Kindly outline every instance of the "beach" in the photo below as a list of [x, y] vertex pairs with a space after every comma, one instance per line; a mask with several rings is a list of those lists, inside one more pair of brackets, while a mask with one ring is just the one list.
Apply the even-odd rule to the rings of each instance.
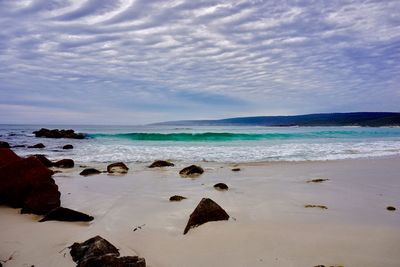
[[[376, 158], [317, 161], [240, 163], [196, 162], [204, 168], [205, 172], [197, 178], [181, 178], [177, 172], [188, 164], [179, 161], [174, 167], [148, 169], [148, 163], [128, 163], [129, 173], [122, 175], [102, 174], [84, 177], [79, 175], [83, 165], [105, 170], [107, 163], [91, 162], [76, 162], [74, 169], [65, 169], [53, 176], [60, 190], [62, 206], [95, 216], [91, 223], [80, 223], [51, 221], [39, 223], [40, 216], [19, 213], [19, 209], [14, 209], [4, 206], [0, 206], [0, 259], [4, 261], [12, 257], [2, 266], [75, 266], [67, 247], [97, 235], [104, 237], [119, 249], [122, 255], [137, 255], [146, 259], [147, 266], [158, 267], [180, 266], [184, 267], [217, 266], [364, 266], [399, 266], [400, 227], [400, 201], [399, 156]], [[228, 221], [209, 222], [191, 230], [184, 236], [183, 231], [190, 215], [203, 197], [210, 198], [220, 205], [231, 217]], [[219, 182], [226, 183], [230, 188], [226, 191], [218, 191], [212, 186]], [[169, 196], [180, 195], [188, 198], [178, 202], [169, 202]], [[325, 205], [327, 209], [303, 207], [306, 205]], [[329, 179], [320, 183], [306, 182], [314, 179]], [[386, 206], [398, 207], [396, 211], [387, 211]], [[242, 169], [237, 172], [231, 171], [233, 167]]]

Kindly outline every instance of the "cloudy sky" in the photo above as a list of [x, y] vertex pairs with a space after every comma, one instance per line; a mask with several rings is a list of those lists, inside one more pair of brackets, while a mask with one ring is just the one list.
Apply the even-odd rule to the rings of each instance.
[[68, 0], [0, 0], [0, 123], [49, 123], [132, 124], [183, 119], [207, 119], [255, 115], [280, 115], [328, 112], [369, 111], [400, 111], [400, 0], [352, 1], [320, 1], [304, 0], [292, 1], [270, 0], [203, 0]]

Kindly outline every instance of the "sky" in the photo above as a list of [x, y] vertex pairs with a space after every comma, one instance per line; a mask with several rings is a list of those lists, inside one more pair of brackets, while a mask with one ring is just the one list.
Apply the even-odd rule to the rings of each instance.
[[269, 0], [231, 0], [227, 1], [195, 0], [0, 0], [0, 123], [71, 124], [126, 124], [130, 125], [184, 119], [213, 119], [242, 116], [275, 115], [363, 111], [400, 111], [400, 0], [352, 1], [299, 0], [295, 1]]

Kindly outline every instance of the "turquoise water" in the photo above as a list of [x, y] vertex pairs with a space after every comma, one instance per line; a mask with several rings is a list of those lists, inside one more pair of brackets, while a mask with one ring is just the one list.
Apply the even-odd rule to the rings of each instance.
[[[36, 138], [31, 132], [46, 126], [18, 125], [0, 125], [0, 140], [8, 142], [12, 145], [32, 145], [40, 142], [46, 145], [46, 149], [40, 150], [21, 148], [14, 148], [19, 155], [27, 155], [40, 153], [45, 154], [52, 158], [71, 158], [81, 162], [105, 162], [114, 161], [137, 162], [149, 162], [156, 159], [168, 159], [173, 161], [194, 162], [204, 161], [223, 162], [289, 161], [318, 160], [329, 160], [400, 155], [400, 128], [334, 127], [192, 127], [188, 128], [182, 127], [116, 126], [73, 126], [67, 125], [47, 126], [47, 128], [72, 129], [87, 134], [88, 138], [83, 140]], [[68, 151], [60, 149], [67, 143], [74, 145], [75, 149]]]

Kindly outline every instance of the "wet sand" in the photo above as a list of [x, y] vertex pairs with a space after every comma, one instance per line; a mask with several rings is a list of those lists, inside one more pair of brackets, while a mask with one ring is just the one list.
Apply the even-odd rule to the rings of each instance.
[[[400, 196], [399, 157], [333, 161], [321, 162], [287, 162], [240, 164], [241, 171], [232, 173], [233, 164], [198, 163], [205, 168], [205, 173], [194, 179], [179, 177], [178, 172], [184, 165], [161, 169], [149, 169], [143, 164], [129, 164], [129, 173], [125, 175], [113, 175], [103, 174], [85, 177], [79, 175], [79, 167], [53, 175], [62, 192], [62, 206], [88, 213], [96, 218], [90, 223], [47, 222], [38, 223], [39, 216], [19, 214], [19, 210], [0, 206], [0, 259], [5, 260], [13, 255], [3, 266], [75, 266], [66, 248], [74, 242], [83, 241], [96, 235], [101, 235], [119, 248], [122, 255], [138, 255], [145, 258], [148, 266], [158, 267], [249, 266], [317, 266], [400, 266]], [[224, 208], [231, 217], [229, 221], [211, 222], [190, 230], [188, 234], [183, 235], [183, 230], [192, 211], [203, 197], [211, 198]], [[214, 190], [213, 185], [219, 182], [226, 183], [230, 188], [225, 192]], [[189, 198], [180, 202], [169, 202], [169, 197], [176, 194]], [[315, 205], [325, 205], [329, 209], [305, 208], [306, 204]], [[321, 183], [306, 183], [312, 179], [330, 179]], [[106, 168], [107, 164], [93, 164], [89, 167]], [[387, 205], [397, 207], [395, 212], [386, 210]], [[142, 227], [134, 232], [136, 226]]]

